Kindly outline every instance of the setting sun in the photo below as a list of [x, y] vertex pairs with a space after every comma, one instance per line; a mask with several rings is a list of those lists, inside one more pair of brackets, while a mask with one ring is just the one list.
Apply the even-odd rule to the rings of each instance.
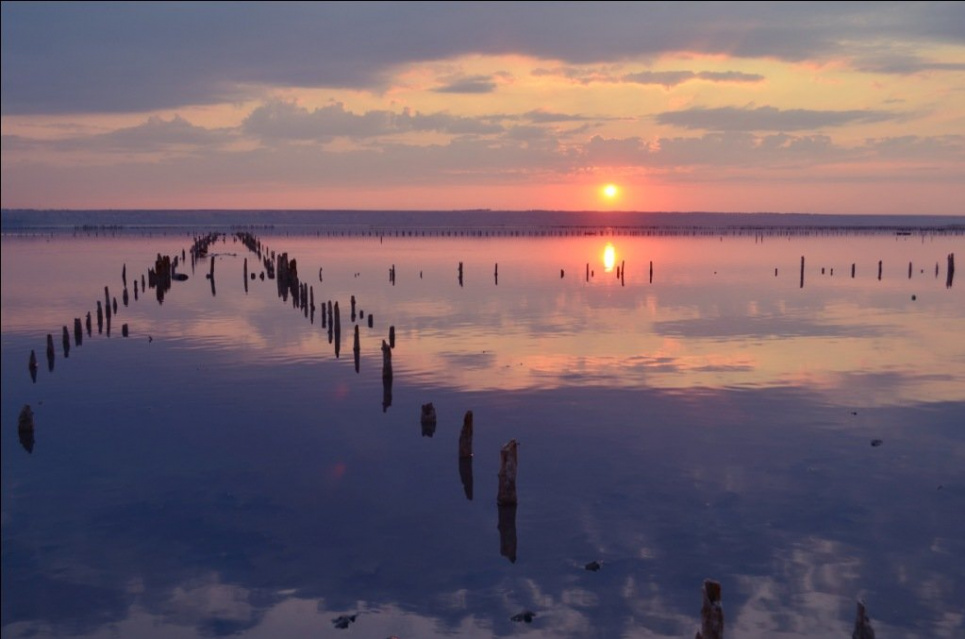
[[619, 193], [619, 188], [615, 184], [609, 183], [602, 188], [602, 193], [605, 199], [610, 200], [614, 200]]

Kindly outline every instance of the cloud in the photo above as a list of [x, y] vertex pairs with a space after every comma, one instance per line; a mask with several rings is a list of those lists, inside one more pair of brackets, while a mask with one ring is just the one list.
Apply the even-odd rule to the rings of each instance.
[[441, 93], [470, 94], [481, 94], [492, 93], [496, 88], [496, 83], [488, 76], [475, 76], [461, 79], [440, 87], [433, 89], [434, 92]]
[[64, 152], [91, 152], [150, 153], [196, 149], [212, 149], [228, 144], [237, 138], [229, 129], [209, 129], [194, 125], [177, 114], [167, 120], [158, 116], [150, 116], [141, 124], [131, 127], [120, 128], [109, 132], [90, 135], [74, 135], [52, 139], [39, 139], [16, 135], [3, 136], [4, 151], [50, 150]]
[[589, 85], [595, 83], [628, 83], [644, 85], [655, 85], [671, 88], [690, 81], [699, 80], [711, 82], [748, 83], [761, 82], [766, 78], [762, 75], [737, 71], [722, 71], [724, 72], [683, 70], [665, 71], [644, 71], [629, 73], [620, 73], [613, 69], [605, 68], [552, 67], [535, 69], [531, 74], [535, 77], [544, 77], [551, 76], [562, 77], [583, 85]]
[[716, 72], [704, 71], [700, 72], [686, 71], [669, 71], [661, 72], [643, 71], [645, 72], [632, 73], [621, 76], [620, 81], [648, 85], [659, 85], [670, 88], [691, 80], [701, 80], [713, 82], [755, 83], [765, 80], [763, 75], [734, 71]]
[[[793, 61], [832, 59], [867, 49], [869, 42], [895, 42], [914, 50], [918, 42], [961, 44], [965, 39], [965, 3], [895, 3], [885, 12], [875, 3], [778, 3], [762, 6], [757, 3], [506, 3], [495, 12], [489, 3], [184, 3], [175, 10], [163, 3], [4, 3], [0, 7], [2, 86], [0, 104], [3, 114], [105, 112], [140, 112], [241, 99], [268, 87], [331, 87], [378, 89], [385, 86], [387, 74], [401, 65], [476, 55], [519, 55], [571, 64], [614, 64], [678, 52]], [[479, 91], [487, 88], [484, 80], [462, 87]]]
[[242, 127], [245, 133], [267, 140], [314, 141], [326, 142], [338, 137], [357, 139], [367, 139], [413, 131], [435, 131], [460, 135], [482, 135], [502, 132], [502, 127], [485, 119], [456, 116], [444, 113], [423, 114], [405, 109], [399, 113], [386, 110], [374, 110], [359, 114], [348, 111], [342, 103], [336, 103], [323, 107], [310, 110], [288, 101], [272, 101], [257, 107], [244, 120]]
[[897, 119], [902, 116], [884, 111], [868, 110], [852, 110], [834, 111], [799, 109], [788, 109], [784, 110], [768, 106], [754, 108], [748, 107], [693, 108], [681, 111], [662, 112], [654, 117], [658, 123], [688, 129], [723, 131], [789, 131], [810, 130], [859, 123], [871, 123]]
[[965, 71], [965, 63], [959, 62], [943, 62], [927, 60], [919, 56], [886, 53], [881, 55], [859, 59], [857, 66], [860, 70], [875, 73], [905, 75], [931, 71]]

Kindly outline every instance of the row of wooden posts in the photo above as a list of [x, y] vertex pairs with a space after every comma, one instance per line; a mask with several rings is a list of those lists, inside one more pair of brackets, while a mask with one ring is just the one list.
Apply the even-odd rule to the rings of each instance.
[[[83, 321], [80, 317], [73, 318], [73, 344], [67, 324], [62, 327], [61, 338], [61, 346], [63, 357], [69, 359], [71, 347], [79, 347], [83, 345], [85, 330], [87, 338], [93, 337], [93, 318], [96, 317], [97, 333], [111, 336], [112, 318], [118, 315], [119, 309], [117, 297], [111, 295], [110, 286], [104, 286], [104, 301], [97, 299], [95, 315], [88, 311]], [[133, 278], [133, 293], [134, 301], [138, 301], [141, 294], [149, 288], [155, 289], [158, 303], [163, 303], [165, 294], [171, 287], [171, 282], [184, 280], [188, 277], [177, 272], [179, 258], [157, 254], [153, 268], [148, 269], [147, 277]], [[212, 233], [196, 239], [191, 248], [192, 259], [205, 256], [209, 245], [218, 239], [218, 234]], [[56, 358], [55, 344], [53, 334], [47, 334], [46, 343], [46, 355], [48, 372], [53, 372]], [[126, 264], [123, 264], [121, 276], [123, 288], [121, 297], [124, 308], [129, 306], [130, 299]], [[39, 369], [38, 359], [35, 350], [31, 350], [28, 361], [28, 371], [35, 383]], [[122, 337], [129, 337], [129, 326], [125, 322], [121, 327]], [[182, 249], [181, 262], [186, 254]]]
[[[946, 259], [947, 264], [946, 269], [946, 288], [952, 287], [955, 270], [954, 257], [954, 253], [949, 253]], [[800, 280], [799, 287], [803, 289], [805, 280], [805, 256], [801, 256], [800, 265]], [[877, 264], [877, 279], [882, 281], [883, 273], [883, 260], [879, 260]], [[914, 270], [913, 262], [909, 261], [908, 266], [907, 274], [908, 280], [912, 278]], [[856, 263], [852, 263], [850, 269], [850, 276], [853, 280], [856, 275]], [[934, 268], [934, 275], [937, 279], [940, 274], [940, 263], [936, 262]], [[821, 273], [823, 276], [826, 272], [826, 267], [821, 267]], [[830, 276], [834, 276], [834, 269], [830, 267]], [[778, 276], [778, 269], [775, 267], [774, 275]], [[925, 269], [921, 269], [922, 274]]]

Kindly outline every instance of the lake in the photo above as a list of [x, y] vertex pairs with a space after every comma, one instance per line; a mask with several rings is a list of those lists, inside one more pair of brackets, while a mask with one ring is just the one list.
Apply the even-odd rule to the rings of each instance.
[[[421, 231], [417, 221], [401, 230], [225, 228], [195, 261], [189, 253], [199, 233], [175, 229], [98, 229], [5, 233], [2, 239], [2, 629], [4, 637], [692, 637], [700, 622], [701, 586], [706, 577], [720, 582], [728, 637], [850, 638], [860, 598], [879, 638], [962, 637], [965, 618], [965, 285], [949, 275], [950, 254], [965, 258], [965, 233], [884, 230], [704, 231], [540, 227]], [[518, 442], [517, 505], [496, 505], [501, 450], [511, 440]], [[159, 255], [178, 259], [178, 279], [160, 296], [147, 279]], [[279, 257], [285, 253], [305, 288], [280, 290]], [[472, 458], [460, 459], [459, 441], [467, 411], [473, 412]], [[14, 427], [25, 404], [32, 407], [34, 430]], [[337, 303], [340, 335], [329, 334], [328, 302]], [[118, 307], [98, 329], [97, 305]], [[238, 231], [260, 242], [262, 257], [239, 240]], [[423, 404], [434, 407], [436, 424], [422, 424]], [[33, 350], [38, 362], [35, 381], [27, 365]], [[383, 361], [383, 340], [391, 357], [391, 376]]]

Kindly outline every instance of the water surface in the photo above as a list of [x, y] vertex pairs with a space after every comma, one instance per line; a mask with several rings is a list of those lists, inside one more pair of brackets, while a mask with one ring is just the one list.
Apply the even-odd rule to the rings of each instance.
[[[146, 275], [158, 254], [180, 256], [194, 241], [186, 232], [8, 235], [2, 238], [3, 490], [2, 624], [4, 637], [391, 636], [690, 637], [698, 622], [702, 579], [719, 579], [731, 637], [850, 637], [856, 598], [865, 600], [879, 637], [962, 637], [965, 543], [965, 291], [947, 278], [947, 254], [964, 255], [962, 235], [925, 234], [464, 236], [313, 235], [255, 231], [268, 250], [292, 256], [317, 305], [339, 302], [341, 335], [338, 355], [320, 316], [283, 299], [255, 256], [228, 232], [215, 246], [214, 284], [208, 258], [179, 268], [188, 275], [159, 301], [153, 288], [133, 298], [133, 279]], [[495, 499], [500, 447], [512, 438], [520, 441], [519, 506], [501, 514]], [[457, 459], [458, 432], [468, 409], [475, 418], [474, 458], [468, 467]], [[108, 334], [96, 329], [96, 305], [106, 286], [119, 303]], [[25, 403], [34, 410], [36, 425], [30, 453], [13, 425]], [[391, 385], [383, 379], [381, 345], [395, 327]], [[431, 434], [420, 426], [420, 407], [429, 401], [437, 408], [438, 426]], [[72, 320], [94, 314], [92, 334], [75, 345]], [[40, 360], [36, 382], [27, 371], [31, 349]], [[48, 332], [56, 345], [52, 371], [45, 356]], [[537, 613], [531, 624], [510, 619], [525, 609]], [[69, 357], [62, 352], [61, 327], [71, 332]], [[352, 349], [355, 324], [359, 326], [358, 366]], [[128, 278], [128, 305], [123, 305], [122, 267]], [[345, 629], [333, 622], [341, 615], [356, 615]], [[351, 318], [351, 296], [364, 317]]]

